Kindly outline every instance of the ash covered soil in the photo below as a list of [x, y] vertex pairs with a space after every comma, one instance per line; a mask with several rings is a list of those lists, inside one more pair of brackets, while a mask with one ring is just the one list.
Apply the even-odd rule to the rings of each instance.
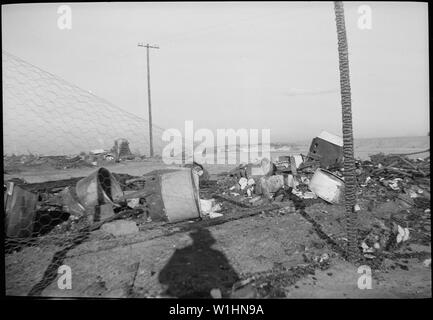
[[[295, 206], [287, 210], [283, 203], [277, 208], [247, 214], [247, 210], [234, 206], [226, 208], [230, 213], [211, 221], [188, 221], [174, 224], [152, 223], [141, 226], [139, 233], [115, 237], [98, 229], [66, 245], [60, 241], [25, 247], [21, 250], [7, 254], [5, 260], [6, 295], [32, 295], [63, 297], [194, 297], [211, 298], [213, 289], [220, 293], [222, 297], [249, 298], [420, 298], [431, 297], [431, 267], [424, 262], [431, 257], [430, 212], [426, 213], [424, 208], [415, 208], [397, 199], [362, 199], [358, 216], [360, 242], [373, 234], [381, 236], [388, 230], [383, 224], [390, 219], [400, 219], [411, 232], [410, 239], [369, 258], [364, 257], [356, 264], [349, 263], [344, 258], [346, 244], [344, 206], [326, 203], [320, 199], [306, 200], [303, 206], [295, 202]], [[131, 172], [128, 167], [137, 175], [161, 168], [161, 164], [143, 164], [132, 162], [109, 167], [113, 173]], [[72, 273], [72, 290], [61, 290], [58, 286], [59, 275], [57, 271], [60, 265], [70, 266]], [[55, 174], [57, 179], [86, 176], [90, 170], [74, 168], [64, 173], [49, 170], [42, 175], [51, 177]], [[371, 289], [359, 289], [358, 284], [360, 277], [359, 266], [370, 266], [372, 274]], [[21, 177], [39, 182], [37, 172], [22, 172]], [[229, 169], [225, 166], [208, 167], [209, 173], [214, 174]]]

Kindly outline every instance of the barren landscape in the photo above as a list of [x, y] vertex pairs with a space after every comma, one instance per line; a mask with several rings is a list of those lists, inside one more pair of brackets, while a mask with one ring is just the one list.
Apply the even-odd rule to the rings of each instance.
[[[399, 214], [411, 231], [409, 240], [370, 259], [363, 258], [358, 264], [351, 264], [345, 260], [346, 237], [344, 208], [342, 204], [331, 204], [319, 199], [306, 199], [284, 200], [276, 205], [275, 201], [256, 208], [243, 208], [229, 202], [221, 201], [224, 216], [214, 219], [201, 219], [175, 223], [157, 222], [138, 223], [140, 232], [122, 236], [114, 236], [98, 229], [76, 242], [60, 237], [57, 242], [49, 239], [31, 246], [27, 246], [6, 255], [6, 287], [8, 295], [25, 295], [32, 294], [55, 297], [196, 297], [211, 298], [211, 289], [219, 289], [223, 297], [274, 298], [418, 298], [431, 297], [431, 267], [424, 262], [431, 258], [430, 229], [430, 212], [421, 231], [416, 225], [426, 209], [411, 206], [395, 197], [392, 201], [375, 196], [372, 200], [360, 196], [358, 219], [360, 240], [374, 228], [377, 221], [388, 221], [390, 217]], [[80, 168], [61, 170], [46, 168], [43, 172], [30, 169], [5, 175], [5, 181], [13, 177], [23, 179], [31, 184], [87, 176], [96, 168]], [[104, 166], [114, 173], [141, 176], [155, 170], [180, 168], [177, 166], [168, 166], [157, 160], [142, 160], [108, 164]], [[200, 184], [200, 198], [210, 198], [218, 181], [237, 166], [204, 166], [210, 175], [209, 180]], [[58, 288], [56, 267], [65, 264], [72, 268], [72, 290], [62, 290]], [[371, 266], [372, 284], [371, 289], [359, 290], [358, 282], [363, 273], [358, 273], [360, 265]], [[242, 284], [241, 288], [234, 290], [234, 283]], [[408, 150], [411, 146], [392, 151]]]

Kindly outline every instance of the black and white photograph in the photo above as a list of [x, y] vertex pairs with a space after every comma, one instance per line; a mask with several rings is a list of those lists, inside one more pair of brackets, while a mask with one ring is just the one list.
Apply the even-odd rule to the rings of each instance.
[[[70, 300], [124, 300], [151, 299], [171, 303], [162, 312], [168, 316], [205, 317], [211, 315], [262, 315], [269, 312], [259, 300], [275, 299], [431, 299], [431, 235], [429, 69], [429, 19], [427, 2], [255, 1], [181, 2], [107, 2], [9, 3], [1, 5], [4, 210], [3, 214], [4, 296], [11, 298]], [[213, 305], [201, 306], [198, 301], [211, 300]]]

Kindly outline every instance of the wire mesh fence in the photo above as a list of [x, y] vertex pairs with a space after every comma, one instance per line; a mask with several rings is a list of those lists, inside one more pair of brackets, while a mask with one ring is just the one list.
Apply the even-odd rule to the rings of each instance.
[[[151, 161], [156, 159], [149, 159], [149, 129], [147, 120], [123, 110], [103, 99], [25, 61], [3, 50], [2, 54], [3, 84], [3, 132], [4, 166], [5, 173], [13, 177], [15, 173], [31, 171], [36, 174], [45, 170], [83, 169], [80, 178], [69, 177], [41, 183], [28, 183], [24, 180], [17, 178], [4, 178], [5, 248], [7, 253], [17, 252], [27, 247], [50, 245], [65, 247], [85, 238], [89, 231], [100, 227], [102, 223], [121, 217], [131, 216], [131, 204], [129, 200], [119, 198], [124, 196], [126, 191], [133, 191], [139, 188], [140, 181], [126, 186], [125, 181], [134, 177], [127, 174], [112, 174], [102, 167], [124, 160]], [[153, 125], [154, 158], [160, 158], [163, 147], [162, 135], [164, 128]], [[146, 208], [142, 197], [139, 203], [134, 203], [134, 217], [146, 221]]]
[[[115, 140], [121, 138], [127, 139], [133, 152], [142, 155], [149, 155], [149, 134], [148, 121], [121, 109], [103, 99], [29, 63], [9, 53], [2, 51], [3, 73], [3, 118], [4, 154], [74, 155], [96, 149], [103, 149], [112, 148]], [[162, 147], [161, 137], [163, 129], [153, 124], [154, 144], [155, 153], [161, 153]]]

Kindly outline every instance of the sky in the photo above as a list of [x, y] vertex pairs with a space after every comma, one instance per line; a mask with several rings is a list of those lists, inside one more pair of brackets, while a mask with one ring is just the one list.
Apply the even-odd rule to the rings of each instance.
[[[151, 87], [153, 122], [160, 127], [183, 130], [186, 120], [194, 120], [194, 129], [205, 128], [213, 130], [224, 128], [270, 129], [272, 142], [284, 142], [311, 138], [324, 130], [341, 135], [341, 110], [336, 27], [332, 2], [214, 2], [112, 3], [70, 3], [72, 28], [61, 30], [57, 24], [59, 3], [2, 5], [2, 49], [105, 99], [122, 109], [144, 118], [148, 117], [147, 100], [146, 49], [137, 46], [140, 42], [160, 46], [150, 51]], [[352, 92], [354, 138], [409, 136], [425, 136], [429, 131], [428, 41], [428, 12], [426, 3], [384, 2], [346, 2], [345, 8]], [[371, 7], [372, 29], [360, 29], [358, 7], [365, 4]]]

